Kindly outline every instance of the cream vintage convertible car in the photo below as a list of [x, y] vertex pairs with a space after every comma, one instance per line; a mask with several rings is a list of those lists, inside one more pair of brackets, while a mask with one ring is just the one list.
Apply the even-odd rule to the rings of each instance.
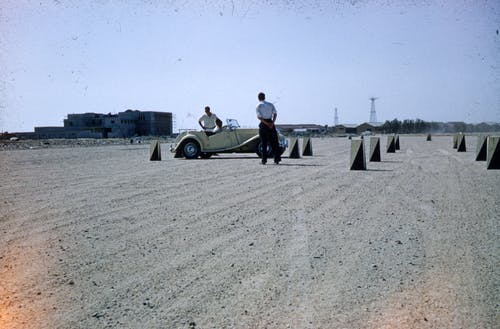
[[[240, 128], [236, 119], [226, 119], [227, 125], [222, 126], [221, 130], [210, 136], [204, 131], [186, 131], [180, 134], [170, 146], [170, 150], [176, 158], [185, 157], [186, 159], [209, 158], [214, 154], [227, 153], [255, 153], [261, 158], [263, 148], [260, 141], [258, 129]], [[281, 154], [286, 150], [288, 143], [284, 136], [278, 133], [280, 149]], [[266, 150], [270, 158], [272, 155], [272, 150], [268, 144]]]

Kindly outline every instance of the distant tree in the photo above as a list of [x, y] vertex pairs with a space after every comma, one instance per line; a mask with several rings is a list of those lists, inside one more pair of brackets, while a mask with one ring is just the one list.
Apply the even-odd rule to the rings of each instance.
[[381, 125], [381, 130], [386, 133], [390, 133], [391, 132], [390, 121], [386, 120], [382, 126]]
[[491, 126], [485, 123], [479, 123], [481, 124], [473, 125], [472, 130], [478, 132], [488, 132]]
[[444, 128], [444, 124], [440, 122], [430, 122], [429, 125], [428, 132], [436, 133], [443, 132]]
[[415, 121], [415, 132], [418, 133], [422, 133], [429, 132], [430, 128], [430, 124], [426, 122], [423, 120], [417, 118]]
[[412, 119], [407, 119], [400, 121], [396, 118], [390, 121], [387, 119], [381, 127], [382, 131], [386, 133], [443, 133], [470, 132], [468, 133], [477, 132], [496, 132], [500, 131], [500, 123], [482, 123], [476, 124], [461, 122], [427, 122], [418, 118], [414, 120]]
[[454, 132], [467, 132], [467, 125], [463, 122], [455, 122], [454, 125]]
[[391, 121], [386, 120], [382, 127], [382, 129], [387, 133], [399, 133], [401, 130], [401, 123], [399, 120], [395, 119]]
[[415, 131], [415, 123], [413, 120], [409, 119], [405, 119], [401, 124], [401, 133], [414, 133]]

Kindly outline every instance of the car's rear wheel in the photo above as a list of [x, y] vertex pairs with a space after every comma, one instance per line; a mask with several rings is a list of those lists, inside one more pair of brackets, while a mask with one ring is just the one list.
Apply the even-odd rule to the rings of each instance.
[[188, 159], [193, 159], [197, 158], [200, 154], [200, 148], [199, 144], [195, 141], [193, 140], [189, 140], [184, 143], [183, 148], [183, 153], [185, 158]]
[[[261, 142], [259, 142], [256, 153], [261, 159], [263, 152], [263, 146]], [[266, 148], [267, 156], [269, 157], [273, 157], [273, 154], [271, 146], [268, 143]]]

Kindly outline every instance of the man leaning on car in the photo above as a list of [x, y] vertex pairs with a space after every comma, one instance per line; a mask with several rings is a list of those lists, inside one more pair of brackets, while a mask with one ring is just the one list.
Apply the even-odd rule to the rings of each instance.
[[222, 121], [217, 117], [215, 113], [212, 113], [209, 106], [205, 106], [205, 114], [200, 117], [198, 121], [198, 122], [201, 127], [206, 133], [208, 136], [212, 135], [219, 130], [220, 130], [222, 125]]

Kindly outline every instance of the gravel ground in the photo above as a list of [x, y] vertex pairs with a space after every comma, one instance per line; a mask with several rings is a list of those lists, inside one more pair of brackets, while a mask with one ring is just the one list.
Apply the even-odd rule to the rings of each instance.
[[[15, 141], [5, 140], [0, 140], [0, 151], [11, 150], [41, 149], [54, 148], [81, 147], [109, 146], [110, 145], [144, 144], [149, 144], [151, 139], [157, 139], [159, 138], [141, 137], [135, 137], [131, 138], [120, 138], [98, 139], [90, 139], [92, 138], [84, 139], [52, 139], [30, 140], [23, 140], [23, 139]], [[174, 139], [165, 137], [160, 139], [163, 142], [168, 143]]]
[[[374, 328], [499, 328], [499, 262], [500, 170], [486, 170], [484, 162], [475, 162], [475, 137], [467, 139], [469, 152], [456, 153], [450, 135], [425, 142], [425, 136], [400, 136], [401, 150], [394, 154], [382, 153], [382, 163], [368, 162], [368, 171], [348, 171], [350, 140], [337, 138], [312, 139], [314, 156], [297, 159], [284, 158], [282, 164], [261, 166], [256, 155], [220, 155], [207, 160], [174, 159], [163, 143], [163, 161], [150, 162], [147, 143], [81, 147], [55, 147], [0, 151], [0, 328]], [[382, 151], [387, 138], [382, 136]]]

